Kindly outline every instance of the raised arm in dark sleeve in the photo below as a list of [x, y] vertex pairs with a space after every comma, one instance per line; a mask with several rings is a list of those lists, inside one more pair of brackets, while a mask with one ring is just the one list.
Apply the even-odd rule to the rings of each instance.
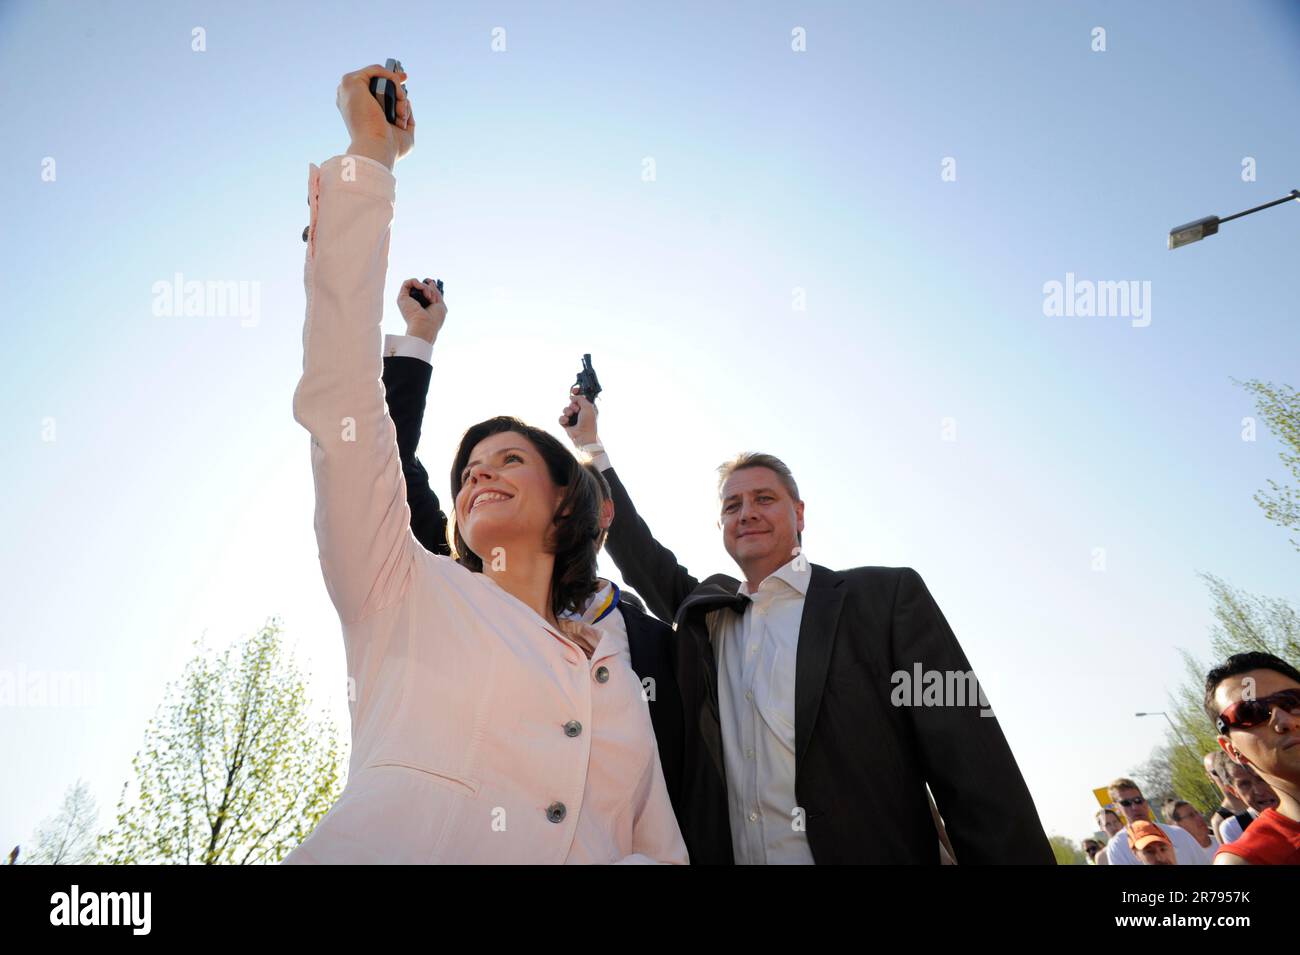
[[418, 542], [428, 551], [450, 557], [450, 548], [447, 542], [447, 519], [431, 486], [427, 472], [415, 454], [419, 441], [432, 369], [430, 362], [415, 357], [395, 356], [383, 358], [383, 380], [389, 414], [395, 426], [398, 448], [407, 491], [407, 500], [411, 515], [411, 529]]
[[[960, 864], [1055, 864], [1055, 859], [1022, 774], [990, 706], [982, 707], [973, 677], [963, 683], [966, 706], [948, 698], [942, 706], [914, 706], [909, 708], [924, 772]], [[958, 641], [919, 574], [910, 568], [902, 569], [894, 604], [892, 626], [892, 652], [897, 669], [909, 673], [917, 662], [924, 671], [942, 673], [946, 686], [958, 684], [949, 674], [971, 674], [971, 667]]]
[[641, 595], [652, 612], [662, 620], [673, 622], [678, 607], [699, 583], [676, 559], [673, 553], [658, 542], [636, 510], [628, 493], [613, 467], [601, 471], [610, 484], [614, 509], [614, 518], [609, 530], [605, 549], [613, 559], [626, 583]]

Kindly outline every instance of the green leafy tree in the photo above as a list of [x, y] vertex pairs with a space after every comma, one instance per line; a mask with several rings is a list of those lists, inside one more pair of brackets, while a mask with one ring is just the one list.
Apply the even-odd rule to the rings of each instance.
[[1066, 837], [1058, 835], [1050, 835], [1049, 840], [1058, 865], [1087, 865], [1087, 857], [1080, 847]]
[[[1268, 479], [1270, 492], [1258, 491], [1255, 498], [1269, 520], [1293, 532], [1300, 532], [1300, 392], [1286, 385], [1277, 385], [1256, 380], [1239, 383], [1254, 395], [1258, 412], [1283, 445], [1280, 457], [1296, 484], [1291, 486]], [[1290, 542], [1300, 550], [1300, 539], [1293, 537]]]
[[217, 655], [201, 652], [188, 664], [179, 685], [170, 686], [156, 716], [148, 723], [144, 745], [133, 760], [134, 784], [124, 784], [115, 827], [100, 839], [101, 861], [116, 864], [139, 863], [249, 864], [279, 861], [307, 835], [336, 799], [341, 788], [342, 747], [329, 720], [311, 718], [303, 677], [281, 646], [279, 621], [273, 618], [255, 635]]

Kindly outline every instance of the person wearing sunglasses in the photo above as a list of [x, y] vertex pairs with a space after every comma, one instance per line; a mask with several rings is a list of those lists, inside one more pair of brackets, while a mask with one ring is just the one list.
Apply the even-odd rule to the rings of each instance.
[[[1152, 822], [1150, 805], [1135, 782], [1127, 778], [1119, 778], [1112, 782], [1108, 788], [1112, 801], [1124, 818], [1127, 834], [1132, 835], [1135, 822], [1151, 822], [1164, 832], [1175, 852], [1177, 865], [1204, 865], [1209, 863], [1202, 849], [1188, 832], [1178, 826]], [[1107, 848], [1108, 863], [1114, 865], [1137, 865], [1144, 862], [1135, 854], [1129, 838], [1122, 835], [1112, 838]]]
[[1098, 856], [1104, 856], [1104, 846], [1102, 842], [1095, 838], [1090, 837], [1084, 839], [1082, 843], [1082, 847], [1088, 861], [1087, 864], [1096, 865]]
[[1291, 865], [1300, 864], [1300, 671], [1286, 661], [1265, 652], [1236, 654], [1207, 674], [1205, 688], [1205, 710], [1218, 729], [1218, 743], [1235, 764], [1252, 767], [1273, 789], [1279, 801], [1276, 808], [1265, 808], [1241, 837], [1219, 848], [1214, 864]]

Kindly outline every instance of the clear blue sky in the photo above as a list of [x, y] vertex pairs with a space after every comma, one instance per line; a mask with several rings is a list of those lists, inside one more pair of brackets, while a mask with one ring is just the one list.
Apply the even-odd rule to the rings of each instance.
[[[0, 707], [0, 843], [23, 841], [78, 776], [89, 779], [107, 822], [147, 720], [202, 632], [218, 647], [280, 614], [322, 701], [346, 727], [342, 641], [317, 565], [307, 435], [290, 413], [301, 364], [306, 168], [346, 149], [334, 91], [342, 73], [395, 54], [404, 61], [420, 131], [415, 152], [400, 164], [385, 327], [403, 330], [392, 300], [407, 275], [444, 277], [452, 310], [439, 344], [421, 454], [444, 493], [451, 452], [465, 426], [493, 414], [512, 413], [553, 430], [582, 352], [591, 351], [602, 381], [602, 437], [652, 528], [698, 576], [732, 568], [715, 529], [714, 466], [742, 448], [771, 450], [792, 465], [807, 505], [806, 553], [826, 566], [911, 565], [921, 572], [964, 645], [1012, 744], [1048, 829], [1077, 839], [1090, 828], [1091, 789], [1141, 764], [1165, 728], [1133, 711], [1162, 708], [1181, 675], [1176, 648], [1205, 653], [1211, 617], [1200, 571], [1261, 594], [1300, 600], [1300, 558], [1251, 498], [1281, 467], [1273, 438], [1242, 442], [1240, 421], [1254, 406], [1230, 378], [1300, 382], [1293, 278], [1300, 207], [1272, 209], [1178, 253], [1164, 248], [1169, 227], [1206, 214], [1235, 212], [1300, 187], [1295, 6], [1282, 3], [952, 3], [693, 6], [492, 4], [6, 4], [0, 7], [0, 59], [9, 145], [0, 155], [0, 256], [8, 304], [0, 332], [4, 355], [0, 669], [74, 671], [104, 681], [103, 701], [91, 707]], [[1152, 320], [1044, 316], [1043, 285], [1069, 273], [1091, 281], [1150, 281]], [[154, 316], [152, 286], [180, 272], [188, 279], [259, 282], [260, 318]], [[807, 29], [807, 53], [790, 50], [792, 28]], [[507, 51], [491, 52], [492, 28], [505, 27]], [[1245, 156], [1257, 159], [1258, 181], [1240, 179]], [[192, 28], [205, 28], [207, 52], [191, 51]], [[1090, 50], [1095, 26], [1106, 28], [1107, 52]], [[940, 440], [943, 419], [956, 419], [957, 441]], [[943, 158], [956, 159], [957, 181], [941, 180]], [[1106, 548], [1106, 571], [1092, 570], [1093, 547]]]

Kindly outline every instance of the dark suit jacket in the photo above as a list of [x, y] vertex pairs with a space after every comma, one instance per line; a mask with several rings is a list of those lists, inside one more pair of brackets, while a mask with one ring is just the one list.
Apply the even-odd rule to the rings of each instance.
[[[632, 668], [649, 690], [649, 708], [665, 781], [677, 817], [682, 818], [681, 785], [685, 731], [681, 696], [676, 683], [676, 645], [668, 625], [637, 608], [633, 600], [621, 599], [619, 605], [627, 630]], [[447, 519], [425, 469], [416, 457], [431, 375], [431, 364], [416, 357], [384, 357], [383, 381], [389, 413], [394, 423], [411, 515], [411, 531], [422, 546], [435, 553], [450, 556], [447, 538]]]
[[394, 422], [401, 463], [407, 490], [407, 499], [411, 514], [411, 529], [416, 538], [425, 549], [444, 556], [450, 556], [450, 547], [447, 540], [447, 518], [430, 483], [428, 473], [416, 456], [431, 377], [432, 365], [420, 358], [397, 356], [383, 358], [383, 381], [389, 414]]
[[[799, 634], [795, 665], [796, 797], [805, 814], [807, 838], [816, 863], [938, 864], [937, 838], [925, 787], [929, 783], [960, 864], [1001, 863], [1054, 864], [1054, 857], [1027, 787], [995, 717], [982, 715], [978, 700], [967, 706], [893, 706], [896, 672], [911, 674], [916, 663], [926, 671], [967, 673], [971, 668], [958, 642], [917, 572], [908, 568], [863, 567], [837, 572], [813, 563]], [[686, 712], [683, 834], [693, 863], [733, 863], [719, 713], [717, 668], [706, 622], [707, 612], [736, 605], [739, 580], [719, 574], [698, 582], [650, 532], [613, 468], [604, 471], [613, 493], [616, 514], [605, 545], [626, 580], [662, 619], [672, 619], [678, 643], [678, 681]]]

